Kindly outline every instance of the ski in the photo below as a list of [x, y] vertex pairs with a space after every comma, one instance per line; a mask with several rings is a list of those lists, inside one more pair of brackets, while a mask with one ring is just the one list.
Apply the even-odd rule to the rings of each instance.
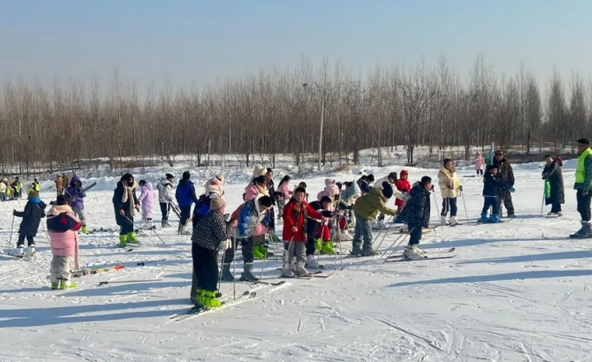
[[[395, 229], [395, 233], [404, 234], [409, 234], [409, 230], [405, 230], [400, 227], [396, 227]], [[431, 232], [437, 227], [431, 227], [427, 228], [422, 228], [422, 234], [426, 234]]]
[[107, 267], [92, 269], [85, 269], [75, 270], [71, 271], [71, 276], [74, 277], [80, 277], [88, 275], [93, 275], [102, 273], [107, 272], [113, 270], [119, 270], [124, 269], [125, 265], [114, 265], [112, 266]]
[[10, 251], [14, 249], [0, 249], [0, 254], [3, 254], [1, 255], [6, 256], [21, 260], [26, 260], [25, 257], [25, 253], [21, 254], [20, 255]]
[[259, 280], [258, 281], [251, 283], [254, 285], [260, 285], [275, 286], [279, 286], [286, 283], [286, 281], [284, 280], [276, 282], [272, 282]]
[[246, 291], [235, 300], [225, 301], [222, 302], [222, 306], [219, 308], [210, 309], [206, 309], [202, 307], [194, 306], [185, 313], [176, 314], [168, 318], [178, 322], [187, 320], [203, 314], [233, 306], [240, 304], [257, 297], [257, 293], [254, 291]]
[[[440, 251], [437, 251], [432, 254], [434, 255], [447, 254], [453, 252], [457, 249], [454, 247]], [[393, 255], [388, 256], [387, 259], [394, 259], [398, 258], [403, 257], [403, 252], [398, 252]]]
[[437, 255], [420, 259], [407, 259], [403, 257], [402, 256], [397, 259], [388, 259], [384, 261], [386, 262], [411, 262], [420, 261], [433, 260], [448, 259], [453, 258], [457, 256], [457, 254], [452, 254], [448, 255], [447, 256], [445, 252], [444, 254]]

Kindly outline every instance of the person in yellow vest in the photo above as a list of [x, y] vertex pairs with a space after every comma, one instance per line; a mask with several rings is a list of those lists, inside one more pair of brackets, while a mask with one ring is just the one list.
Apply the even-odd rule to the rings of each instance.
[[[443, 166], [438, 175], [438, 181], [441, 191], [443, 200], [442, 204], [441, 221], [441, 225], [447, 225], [454, 226], [458, 224], [456, 217], [457, 213], [457, 199], [462, 189], [462, 187], [458, 178], [452, 159], [445, 159], [443, 162]], [[450, 217], [449, 221], [446, 220], [446, 216], [450, 210]]]
[[582, 138], [577, 141], [577, 146], [579, 155], [576, 170], [574, 189], [577, 190], [577, 209], [581, 216], [581, 229], [574, 234], [569, 236], [573, 238], [588, 238], [592, 237], [591, 211], [590, 207], [592, 194], [592, 151], [590, 148], [590, 141], [586, 138]]
[[28, 191], [29, 193], [33, 191], [40, 193], [40, 185], [37, 179], [35, 178], [33, 182], [30, 185]]

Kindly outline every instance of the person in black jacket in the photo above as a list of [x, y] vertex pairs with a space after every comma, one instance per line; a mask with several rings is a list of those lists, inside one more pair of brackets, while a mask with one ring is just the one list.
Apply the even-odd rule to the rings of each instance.
[[139, 210], [139, 203], [135, 192], [137, 185], [132, 175], [128, 173], [122, 176], [116, 187], [112, 201], [114, 206], [115, 215], [117, 224], [120, 226], [120, 247], [125, 247], [129, 243], [137, 244], [138, 242], [134, 232], [134, 217], [135, 211]]
[[33, 255], [35, 246], [34, 238], [37, 233], [41, 219], [45, 216], [45, 211], [46, 205], [39, 197], [39, 192], [35, 191], [30, 191], [28, 197], [28, 201], [23, 212], [19, 212], [13, 209], [13, 214], [14, 216], [23, 218], [19, 228], [19, 237], [17, 243], [17, 254], [22, 256], [24, 247], [24, 240], [27, 239], [29, 250], [29, 255]]
[[[498, 167], [495, 165], [488, 166], [484, 176], [484, 188], [483, 190], [484, 204], [481, 215], [480, 221], [485, 223], [486, 222], [496, 223], [500, 222], [498, 213], [500, 209], [498, 202], [498, 196], [509, 188], [504, 182], [498, 172]], [[490, 219], [487, 216], [490, 206], [492, 209], [492, 215]]]
[[193, 268], [197, 282], [196, 307], [207, 309], [220, 307], [222, 304], [217, 297], [218, 272], [217, 257], [220, 244], [227, 241], [231, 224], [227, 223], [224, 218], [225, 207], [226, 205], [223, 199], [218, 197], [210, 200], [210, 212], [203, 217], [194, 227], [192, 237], [192, 248]]
[[418, 247], [422, 234], [422, 229], [429, 226], [430, 210], [431, 210], [430, 201], [430, 196], [433, 189], [432, 180], [429, 176], [424, 176], [419, 184], [414, 186], [409, 193], [410, 197], [405, 206], [401, 215], [404, 221], [408, 226], [410, 236], [410, 240], [404, 251], [404, 257], [407, 259], [418, 259], [425, 258], [425, 252]]
[[515, 179], [512, 168], [509, 162], [505, 159], [503, 151], [497, 150], [494, 158], [493, 163], [497, 168], [500, 179], [507, 186], [504, 188], [499, 190], [497, 197], [497, 201], [499, 212], [499, 217], [502, 217], [502, 202], [507, 210], [507, 218], [515, 218], [515, 212], [512, 200], [511, 194], [514, 190]]
[[[306, 267], [311, 268], [317, 268], [318, 264], [314, 257], [315, 251], [322, 250], [323, 246], [327, 243], [326, 249], [334, 252], [330, 238], [330, 231], [328, 226], [315, 219], [309, 218], [306, 223], [307, 231], [306, 258]], [[323, 196], [321, 200], [312, 202], [309, 205], [324, 216], [328, 218], [332, 217], [332, 213], [331, 209], [332, 201], [328, 196]]]
[[[275, 199], [275, 185], [273, 179], [273, 171], [271, 168], [267, 168], [265, 177], [266, 179], [266, 183], [270, 198], [271, 196], [273, 203], [274, 207], [275, 205]], [[274, 209], [273, 207], [268, 210], [268, 211], [271, 218], [269, 224], [269, 228], [273, 233], [275, 236], [275, 216]]]
[[562, 210], [561, 205], [565, 203], [564, 190], [564, 185], [561, 168], [558, 162], [549, 155], [545, 155], [545, 159], [546, 165], [542, 173], [542, 177], [545, 182], [545, 205], [552, 205], [551, 211], [546, 215], [549, 217], [558, 217], [562, 216]]

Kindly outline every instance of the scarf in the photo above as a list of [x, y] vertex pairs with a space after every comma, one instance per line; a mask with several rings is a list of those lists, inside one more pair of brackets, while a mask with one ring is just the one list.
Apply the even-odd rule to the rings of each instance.
[[135, 202], [133, 194], [137, 186], [137, 184], [134, 180], [134, 184], [131, 187], [126, 185], [122, 184], [123, 188], [122, 203], [125, 203], [129, 201], [130, 208], [129, 212], [132, 217], [134, 216], [135, 206]]

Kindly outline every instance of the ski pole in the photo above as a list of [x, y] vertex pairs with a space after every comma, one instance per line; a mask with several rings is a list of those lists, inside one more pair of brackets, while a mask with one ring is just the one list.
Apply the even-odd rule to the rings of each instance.
[[[388, 231], [390, 231], [391, 227], [391, 223], [394, 217], [395, 216], [389, 216], [391, 217], [387, 220], [387, 224], [390, 225], [386, 228], [385, 229], [385, 233], [384, 233], [382, 238], [375, 250], [379, 250], [387, 235], [388, 235]], [[377, 236], [376, 239], [377, 241], [379, 238], [379, 236]]]
[[386, 250], [380, 255], [379, 259], [383, 258], [396, 243], [407, 234], [403, 233], [401, 233]]
[[540, 214], [541, 218], [543, 216], [543, 212], [545, 199], [545, 187], [543, 190], [543, 195], [541, 205], [541, 210]]
[[234, 253], [233, 254], [233, 299], [236, 300], [236, 280], [234, 276], [236, 275], [236, 254], [238, 243], [236, 231], [236, 228], [233, 228], [234, 237], [233, 244]]
[[12, 238], [14, 226], [15, 216], [13, 213], [13, 216], [11, 226], [10, 236], [8, 246], [9, 249], [12, 245]]
[[466, 218], [467, 222], [466, 220], [467, 224], [469, 222], [468, 213], [467, 211], [465, 198], [463, 192], [461, 191], [460, 195], [462, 199], [463, 203], [463, 206], [465, 213]]
[[139, 211], [140, 215], [141, 215], [143, 220], [149, 227], [154, 233], [161, 242], [161, 243], [166, 245], [166, 243], [164, 241], [156, 231], [155, 226], [154, 228], [151, 224], [141, 211]]
[[222, 276], [224, 265], [225, 258], [226, 254], [226, 249], [224, 249], [224, 251], [221, 257], [221, 262], [220, 264], [222, 268], [221, 269], [218, 274], [218, 285], [217, 290], [220, 291], [221, 285]]
[[391, 253], [384, 259], [383, 263], [394, 255], [397, 251], [399, 247], [400, 247], [407, 237], [407, 236], [411, 234], [415, 228], [414, 228], [408, 233], [410, 234], [404, 234], [402, 235], [403, 237], [400, 241], [395, 247]]
[[134, 283], [141, 283], [148, 282], [161, 281], [163, 280], [159, 278], [157, 279], [151, 279], [131, 280], [126, 280], [116, 281], [118, 280], [110, 281], [102, 281], [99, 283], [99, 287], [100, 286], [111, 284], [115, 284]]

